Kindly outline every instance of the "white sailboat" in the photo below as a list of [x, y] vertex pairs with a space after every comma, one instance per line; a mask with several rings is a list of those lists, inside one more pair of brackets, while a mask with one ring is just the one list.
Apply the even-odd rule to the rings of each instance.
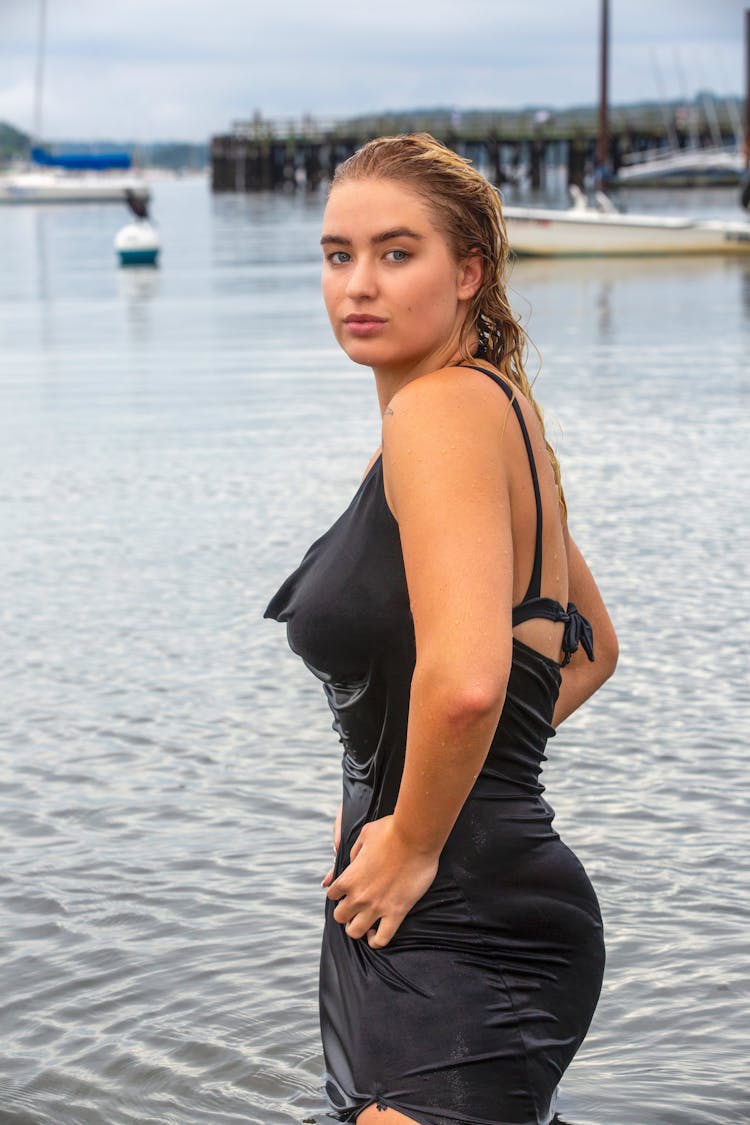
[[45, 48], [46, 0], [40, 0], [40, 17], [38, 38], [34, 117], [34, 134], [37, 144], [31, 148], [31, 160], [0, 174], [0, 204], [67, 202], [100, 202], [125, 201], [128, 192], [141, 199], [148, 200], [150, 191], [146, 180], [132, 169], [130, 156], [126, 153], [95, 155], [86, 153], [54, 156], [38, 144], [42, 132], [42, 100]]
[[726, 148], [709, 147], [705, 148], [693, 148], [647, 155], [622, 164], [612, 179], [613, 185], [625, 187], [646, 186], [666, 186], [685, 187], [715, 185], [735, 185], [739, 182], [745, 168], [745, 163], [740, 153]]
[[139, 174], [124, 175], [119, 171], [94, 170], [90, 171], [73, 171], [63, 168], [36, 168], [29, 166], [0, 174], [0, 204], [80, 202], [101, 202], [124, 201], [129, 190], [143, 199], [149, 199], [150, 190], [146, 181]]

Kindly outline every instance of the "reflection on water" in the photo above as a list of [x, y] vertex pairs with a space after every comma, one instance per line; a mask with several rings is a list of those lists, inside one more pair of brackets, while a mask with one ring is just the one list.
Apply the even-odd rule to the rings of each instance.
[[750, 322], [750, 262], [743, 261], [739, 270], [741, 302], [740, 306], [746, 321]]
[[[325, 873], [339, 782], [338, 746], [320, 689], [261, 614], [270, 592], [348, 501], [378, 439], [378, 416], [369, 374], [350, 367], [332, 343], [318, 294], [320, 197], [210, 197], [200, 181], [157, 184], [155, 207], [165, 252], [159, 271], [118, 270], [111, 241], [125, 219], [119, 207], [0, 210], [0, 239], [8, 264], [0, 276], [0, 492], [4, 713], [0, 767], [4, 861], [0, 884], [0, 936], [5, 964], [0, 1120], [15, 1124], [189, 1125], [322, 1123], [315, 979]], [[537, 388], [562, 462], [573, 529], [610, 603], [623, 647], [618, 675], [552, 742], [544, 777], [559, 829], [586, 864], [601, 900], [608, 942], [606, 985], [589, 1037], [561, 1086], [561, 1118], [579, 1125], [719, 1125], [750, 1120], [746, 1075], [750, 861], [746, 852], [749, 614], [739, 589], [750, 547], [745, 518], [749, 266], [734, 260], [518, 261], [513, 272], [514, 302], [543, 353]]]
[[144, 344], [148, 338], [152, 323], [151, 310], [152, 301], [159, 292], [160, 276], [159, 267], [145, 265], [120, 268], [118, 275], [118, 294], [123, 300], [127, 309], [132, 343]]

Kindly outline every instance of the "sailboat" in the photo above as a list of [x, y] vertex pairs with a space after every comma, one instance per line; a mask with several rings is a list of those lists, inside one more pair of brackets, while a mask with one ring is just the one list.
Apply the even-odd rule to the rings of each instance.
[[[678, 216], [620, 213], [607, 195], [598, 191], [592, 205], [579, 188], [572, 186], [573, 206], [568, 210], [543, 209], [508, 206], [503, 208], [511, 250], [518, 257], [606, 256], [690, 254], [750, 255], [750, 222], [700, 219]], [[597, 164], [604, 169], [609, 163], [607, 114], [608, 18], [608, 0], [601, 0], [601, 72]], [[748, 13], [748, 36], [750, 40], [750, 13]]]
[[[125, 201], [128, 194], [147, 201], [151, 193], [144, 177], [132, 171], [131, 157], [128, 153], [96, 154], [87, 153], [55, 155], [38, 143], [32, 145], [29, 161], [0, 175], [0, 203], [97, 202]], [[40, 0], [40, 17], [37, 56], [34, 119], [34, 136], [38, 139], [41, 135], [43, 73], [45, 48], [46, 0]]]
[[38, 167], [28, 166], [0, 174], [0, 204], [66, 202], [101, 202], [124, 201], [128, 192], [146, 200], [150, 197], [150, 189], [143, 177], [134, 173], [123, 175], [123, 164], [108, 165], [99, 159], [89, 167], [82, 162], [72, 167], [65, 164], [59, 164], [54, 157]]
[[656, 186], [692, 187], [697, 186], [735, 186], [740, 180], [746, 165], [741, 153], [717, 146], [702, 148], [691, 148], [652, 154], [638, 154], [638, 159], [626, 159], [611, 181], [617, 187]]

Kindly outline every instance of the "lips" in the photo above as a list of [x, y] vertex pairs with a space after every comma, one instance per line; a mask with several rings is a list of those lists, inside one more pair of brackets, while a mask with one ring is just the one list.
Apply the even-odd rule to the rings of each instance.
[[368, 314], [351, 314], [345, 317], [343, 323], [351, 335], [362, 338], [377, 335], [384, 327], [387, 323], [385, 319]]

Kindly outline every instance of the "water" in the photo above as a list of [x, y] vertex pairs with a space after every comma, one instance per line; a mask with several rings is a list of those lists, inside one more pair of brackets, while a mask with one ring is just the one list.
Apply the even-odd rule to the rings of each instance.
[[[160, 271], [117, 271], [110, 241], [127, 216], [117, 206], [0, 209], [0, 569], [3, 593], [0, 923], [4, 987], [0, 1011], [0, 1122], [9, 1125], [283, 1125], [323, 1119], [315, 980], [325, 870], [337, 797], [338, 748], [319, 686], [284, 646], [283, 629], [259, 619], [266, 600], [309, 544], [345, 506], [378, 439], [378, 418], [369, 373], [351, 367], [332, 344], [317, 291], [319, 198], [211, 198], [202, 180], [158, 183], [154, 205], [165, 247]], [[561, 1087], [561, 1115], [576, 1125], [721, 1125], [750, 1121], [747, 1073], [750, 888], [746, 741], [749, 643], [747, 512], [750, 262], [668, 261], [518, 263], [513, 296], [544, 359], [537, 387], [562, 463], [573, 529], [611, 608], [622, 644], [618, 675], [553, 741], [544, 776], [562, 835], [581, 856], [599, 893], [608, 937], [608, 969], [592, 1031]], [[717, 193], [690, 206], [733, 216], [734, 193]], [[644, 206], [680, 208], [690, 195], [644, 199]]]

